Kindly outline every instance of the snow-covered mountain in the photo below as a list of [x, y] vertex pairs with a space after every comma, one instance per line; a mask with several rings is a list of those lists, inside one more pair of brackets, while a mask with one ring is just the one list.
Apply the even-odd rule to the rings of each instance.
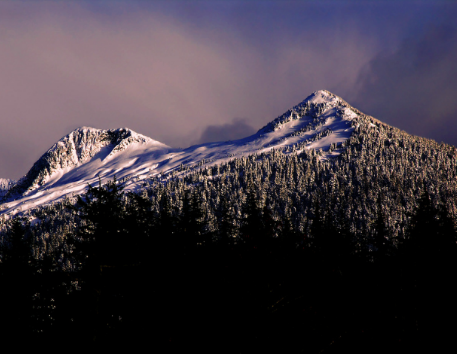
[[125, 128], [114, 130], [103, 130], [85, 127], [79, 128], [59, 140], [37, 161], [26, 175], [10, 188], [4, 199], [1, 213], [14, 213], [52, 202], [62, 200], [65, 196], [84, 192], [89, 184], [105, 183], [115, 177], [125, 182], [126, 190], [136, 190], [144, 184], [144, 180], [154, 177], [166, 178], [172, 175], [183, 175], [193, 168], [200, 168], [225, 162], [233, 158], [266, 152], [272, 149], [280, 149], [287, 152], [298, 152], [309, 149], [321, 149], [326, 152], [321, 158], [329, 158], [340, 153], [338, 146], [350, 137], [357, 125], [356, 118], [368, 118], [337, 96], [325, 90], [321, 90], [313, 93], [302, 102], [268, 124], [253, 135], [239, 140], [202, 144], [183, 149], [175, 149]]
[[105, 161], [115, 154], [124, 150], [129, 144], [136, 143], [143, 144], [153, 142], [152, 140], [125, 128], [114, 130], [103, 130], [86, 127], [82, 127], [77, 129], [61, 139], [55, 144], [36, 162], [28, 173], [15, 184], [8, 194], [9, 198], [25, 196], [45, 185], [51, 185], [58, 180], [65, 174], [77, 167], [91, 160], [101, 160]]

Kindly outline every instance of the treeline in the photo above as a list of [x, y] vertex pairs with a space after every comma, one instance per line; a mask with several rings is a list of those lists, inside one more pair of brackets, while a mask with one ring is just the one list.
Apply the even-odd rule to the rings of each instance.
[[14, 340], [18, 347], [37, 344], [72, 346], [147, 345], [162, 352], [195, 348], [202, 352], [248, 352], [269, 351], [327, 353], [344, 351], [365, 352], [407, 351], [429, 345], [436, 348], [452, 339], [455, 328], [452, 321], [456, 314], [454, 281], [456, 274], [457, 238], [454, 221], [444, 207], [435, 207], [428, 193], [424, 193], [412, 215], [404, 239], [394, 245], [382, 213], [378, 213], [371, 237], [362, 238], [351, 230], [349, 219], [344, 222], [330, 218], [320, 204], [314, 205], [314, 221], [306, 233], [288, 224], [288, 219], [277, 220], [255, 190], [249, 191], [239, 217], [232, 213], [230, 200], [222, 200], [215, 231], [208, 225], [197, 188], [185, 188], [178, 213], [164, 193], [160, 200], [160, 213], [155, 213], [154, 200], [144, 195], [125, 193], [119, 183], [113, 181], [104, 186], [92, 187], [73, 204], [62, 205], [62, 210], [54, 214], [72, 216], [59, 239], [49, 233], [47, 243], [37, 234], [39, 224], [31, 225], [28, 219], [15, 218], [7, 222], [2, 243], [1, 283], [2, 323], [8, 326], [1, 332], [4, 343]]
[[343, 351], [364, 352], [409, 351], [448, 343], [457, 327], [451, 323], [456, 314], [454, 282], [456, 274], [456, 231], [457, 152], [454, 147], [410, 135], [368, 117], [355, 119], [353, 136], [341, 145], [332, 145], [329, 152], [339, 152], [338, 158], [327, 158], [328, 152], [303, 149], [302, 145], [231, 160], [226, 163], [145, 180], [141, 194], [123, 193], [124, 184], [116, 181], [90, 188], [85, 195], [62, 203], [38, 208], [11, 219], [0, 218], [1, 253], [0, 276], [1, 300], [4, 305], [2, 339], [23, 345], [42, 343], [103, 345], [125, 343], [131, 345], [146, 343], [161, 352], [195, 348], [205, 352], [251, 352], [266, 351], [326, 353]]
[[[255, 198], [257, 210], [268, 215], [277, 225], [273, 232], [277, 234], [291, 232], [305, 235], [309, 234], [317, 214], [318, 205], [320, 217], [331, 220], [337, 225], [345, 225], [356, 237], [360, 247], [371, 245], [376, 234], [375, 226], [378, 219], [383, 218], [387, 236], [397, 248], [407, 234], [411, 216], [417, 208], [422, 193], [428, 193], [434, 208], [444, 208], [453, 219], [457, 218], [457, 153], [455, 147], [413, 136], [368, 117], [358, 117], [353, 120], [354, 133], [349, 140], [337, 146], [332, 143], [329, 152], [307, 150], [299, 144], [268, 152], [234, 159], [223, 164], [208, 166], [201, 165], [198, 169], [174, 171], [168, 175], [144, 180], [141, 195], [150, 201], [152, 218], [157, 219], [167, 214], [175, 225], [179, 219], [187, 219], [186, 200], [192, 197], [201, 215], [202, 233], [213, 238], [225, 233], [227, 225], [234, 225], [229, 232], [235, 240], [241, 238], [242, 222], [249, 198]], [[51, 252], [62, 269], [70, 270], [75, 266], [67, 256], [69, 250], [65, 235], [76, 232], [82, 221], [62, 204], [37, 207], [22, 214], [32, 222], [31, 233], [38, 240], [34, 246], [35, 257], [40, 259]], [[0, 238], [8, 226], [3, 214], [0, 218]], [[328, 153], [337, 151], [339, 155], [335, 158], [328, 158]], [[294, 117], [286, 114], [282, 119]]]

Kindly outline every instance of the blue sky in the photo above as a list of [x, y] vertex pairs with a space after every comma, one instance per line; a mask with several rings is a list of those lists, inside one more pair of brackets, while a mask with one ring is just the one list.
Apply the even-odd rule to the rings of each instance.
[[76, 127], [91, 126], [104, 129], [126, 127], [170, 145], [183, 147], [206, 141], [239, 137], [254, 132], [318, 89], [330, 90], [364, 112], [410, 133], [457, 145], [457, 1], [200, 1], [0, 1], [0, 177], [17, 179], [21, 177], [52, 144]]

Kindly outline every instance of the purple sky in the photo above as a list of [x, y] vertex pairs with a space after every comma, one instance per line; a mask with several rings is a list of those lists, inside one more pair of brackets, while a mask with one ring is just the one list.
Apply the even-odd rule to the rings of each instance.
[[288, 1], [180, 1], [72, 1], [0, 1], [0, 177], [17, 179], [24, 175], [37, 159], [59, 139], [77, 127], [85, 125], [104, 129], [126, 127], [175, 147], [204, 142], [239, 138], [254, 132], [318, 89], [328, 89], [363, 111], [408, 132], [457, 145], [457, 4], [453, 1]]

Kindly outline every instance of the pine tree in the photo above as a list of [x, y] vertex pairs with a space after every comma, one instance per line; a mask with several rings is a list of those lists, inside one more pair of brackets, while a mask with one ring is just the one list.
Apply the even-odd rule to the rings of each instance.
[[373, 257], [375, 262], [384, 260], [393, 253], [393, 246], [392, 242], [385, 220], [384, 215], [382, 210], [381, 201], [379, 201], [378, 206], [378, 211], [377, 218], [374, 225], [373, 250]]
[[218, 241], [224, 245], [229, 245], [233, 243], [236, 230], [235, 221], [235, 217], [233, 214], [232, 206], [228, 203], [227, 197], [223, 197], [220, 206], [220, 216], [219, 221], [220, 219], [218, 230]]
[[125, 227], [127, 219], [125, 208], [123, 189], [115, 179], [106, 184], [95, 187], [90, 186], [84, 196], [79, 196], [76, 205], [68, 207], [77, 212], [82, 223], [74, 240], [76, 256], [80, 263], [81, 288], [84, 296], [81, 301], [85, 301], [83, 321], [84, 326], [90, 332], [94, 342], [97, 342], [121, 325], [120, 321], [122, 310], [120, 299], [125, 291], [125, 284], [120, 280], [126, 267], [132, 259], [127, 256], [131, 253]]
[[129, 244], [126, 248], [131, 250], [130, 254], [123, 255], [130, 258], [130, 263], [133, 264], [140, 262], [147, 262], [150, 258], [151, 253], [157, 245], [157, 235], [155, 230], [157, 226], [158, 222], [154, 214], [151, 200], [145, 195], [141, 195], [133, 193], [128, 193], [128, 202], [126, 210], [125, 230], [128, 234], [128, 240], [124, 242]]
[[264, 240], [261, 239], [265, 237], [262, 222], [262, 217], [261, 212], [257, 204], [257, 197], [255, 191], [251, 188], [248, 192], [246, 201], [243, 207], [243, 218], [241, 223], [240, 234], [243, 241], [251, 246], [256, 247]]
[[87, 267], [101, 270], [101, 267], [114, 265], [122, 263], [124, 259], [126, 232], [125, 226], [127, 220], [124, 199], [123, 187], [120, 186], [115, 179], [102, 186], [100, 180], [98, 188], [90, 185], [86, 193], [82, 196], [78, 196], [76, 206], [71, 206], [72, 209], [76, 211], [82, 223], [78, 231], [77, 240], [81, 260]]

